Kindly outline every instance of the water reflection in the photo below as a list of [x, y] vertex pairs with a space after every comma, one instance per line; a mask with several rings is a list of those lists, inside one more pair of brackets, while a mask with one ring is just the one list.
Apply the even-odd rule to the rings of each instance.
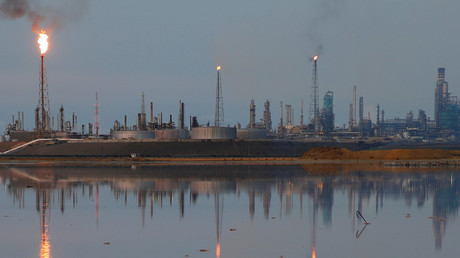
[[[363, 171], [353, 168], [336, 172], [318, 168], [290, 166], [286, 167], [270, 167], [258, 166], [244, 167], [137, 167], [135, 171], [123, 168], [8, 168], [0, 169], [0, 176], [15, 204], [20, 208], [24, 207], [26, 191], [34, 191], [36, 198], [36, 210], [40, 217], [41, 236], [40, 257], [51, 257], [51, 241], [49, 237], [50, 211], [54, 204], [58, 204], [61, 214], [65, 213], [69, 201], [72, 208], [78, 208], [79, 198], [95, 200], [95, 223], [99, 225], [100, 207], [108, 200], [100, 201], [100, 188], [108, 186], [115, 201], [127, 204], [130, 196], [135, 196], [140, 213], [140, 220], [144, 227], [147, 209], [152, 219], [154, 215], [154, 207], [177, 207], [179, 221], [187, 217], [187, 198], [191, 206], [196, 205], [199, 198], [213, 196], [216, 222], [216, 257], [221, 257], [224, 207], [224, 195], [247, 196], [249, 219], [253, 221], [259, 206], [266, 221], [290, 216], [298, 199], [301, 218], [305, 208], [311, 215], [311, 257], [316, 257], [317, 248], [318, 218], [326, 229], [332, 227], [334, 195], [342, 195], [346, 197], [353, 239], [362, 238], [366, 225], [357, 220], [356, 210], [371, 212], [366, 204], [373, 203], [377, 216], [384, 207], [384, 200], [404, 200], [406, 207], [416, 206], [421, 209], [431, 198], [433, 207], [431, 216], [435, 249], [441, 250], [443, 238], [446, 233], [448, 224], [454, 221], [459, 208], [460, 178], [454, 171], [438, 171], [434, 173], [405, 172], [399, 173], [382, 171], [374, 172]], [[273, 215], [271, 204], [279, 204], [277, 215]], [[277, 201], [272, 200], [272, 194], [276, 197]], [[312, 204], [304, 207], [305, 202]]]
[[[49, 213], [46, 212], [48, 208], [49, 195], [49, 191], [45, 191], [38, 189], [37, 190], [37, 210], [41, 216], [40, 222], [41, 230], [41, 234], [40, 257], [43, 258], [49, 258], [51, 257], [50, 252], [51, 254], [51, 246], [49, 238]], [[40, 199], [42, 203], [40, 206]]]

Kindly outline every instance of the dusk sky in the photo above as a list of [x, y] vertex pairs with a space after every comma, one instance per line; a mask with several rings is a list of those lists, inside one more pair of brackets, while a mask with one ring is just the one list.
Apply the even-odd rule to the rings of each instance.
[[[300, 102], [304, 99], [304, 120], [308, 122], [312, 79], [312, 56], [319, 53], [319, 95], [321, 102], [326, 90], [334, 91], [334, 109], [337, 125], [348, 123], [349, 105], [352, 101], [352, 89], [356, 84], [358, 97], [363, 96], [365, 116], [371, 111], [371, 119], [375, 122], [375, 108], [378, 103], [385, 112], [385, 118], [404, 117], [410, 109], [417, 115], [418, 109], [423, 109], [433, 118], [434, 90], [438, 67], [445, 67], [450, 92], [455, 96], [460, 95], [460, 54], [459, 47], [460, 1], [456, 0], [342, 0], [178, 0], [174, 1], [158, 0], [151, 1], [137, 0], [126, 1], [112, 0], [0, 0], [0, 127], [2, 131], [18, 111], [25, 111], [25, 129], [34, 129], [33, 112], [38, 103], [39, 68], [40, 54], [29, 15], [38, 13], [47, 17], [40, 25], [47, 31], [52, 27], [49, 50], [45, 56], [47, 71], [51, 112], [55, 118], [61, 103], [65, 109], [66, 120], [71, 120], [71, 113], [76, 112], [79, 124], [94, 122], [95, 94], [99, 93], [101, 131], [108, 132], [114, 121], [128, 115], [129, 124], [134, 124], [141, 105], [141, 93], [145, 92], [146, 104], [153, 100], [155, 113], [163, 112], [164, 119], [171, 114], [176, 123], [181, 99], [185, 104], [186, 125], [190, 115], [197, 116], [200, 123], [213, 122], [216, 90], [216, 65], [222, 66], [222, 78], [225, 125], [236, 125], [239, 121], [244, 128], [249, 120], [249, 105], [252, 98], [256, 104], [256, 120], [262, 118], [265, 99], [270, 100], [273, 125], [278, 126], [280, 101], [294, 107], [296, 125], [300, 120]], [[13, 16], [5, 11], [11, 2], [30, 4], [24, 15]]]

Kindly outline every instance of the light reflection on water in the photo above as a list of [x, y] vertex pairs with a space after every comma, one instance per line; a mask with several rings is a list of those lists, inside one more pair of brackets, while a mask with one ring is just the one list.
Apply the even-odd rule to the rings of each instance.
[[[5, 190], [0, 192], [0, 232], [9, 232], [1, 234], [2, 252], [5, 256], [38, 257], [127, 257], [281, 257], [387, 257], [396, 253], [402, 257], [440, 256], [445, 257], [456, 257], [458, 250], [455, 240], [460, 228], [456, 218], [459, 206], [460, 182], [458, 171], [407, 171], [389, 172], [390, 170], [371, 171], [365, 168], [278, 166], [229, 166], [225, 167], [203, 166], [178, 166], [174, 167], [100, 168], [0, 168], [0, 178]], [[33, 239], [37, 234], [37, 225], [40, 225], [40, 238]], [[356, 211], [361, 211], [362, 217], [357, 216]]]

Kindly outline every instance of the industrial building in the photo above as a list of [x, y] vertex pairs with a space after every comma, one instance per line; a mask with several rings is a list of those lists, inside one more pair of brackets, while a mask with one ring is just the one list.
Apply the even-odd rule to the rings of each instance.
[[271, 117], [269, 108], [270, 104], [268, 100], [265, 103], [264, 118], [259, 121], [261, 122], [256, 122], [256, 108], [255, 101], [252, 99], [249, 108], [250, 119], [247, 128], [242, 128], [238, 127], [237, 134], [237, 139], [263, 139], [267, 138], [267, 131], [268, 131], [267, 127], [271, 127]]
[[335, 117], [333, 109], [334, 104], [333, 93], [332, 91], [327, 91], [323, 99], [323, 108], [321, 109], [320, 116], [320, 124], [321, 128], [320, 128], [322, 132], [331, 132], [334, 130], [335, 124], [334, 126], [335, 118]]
[[434, 111], [435, 115], [435, 121], [436, 129], [440, 131], [447, 132], [455, 132], [458, 130], [459, 112], [459, 105], [457, 96], [451, 96], [448, 87], [448, 83], [445, 79], [445, 68], [438, 68], [438, 78], [436, 82]]

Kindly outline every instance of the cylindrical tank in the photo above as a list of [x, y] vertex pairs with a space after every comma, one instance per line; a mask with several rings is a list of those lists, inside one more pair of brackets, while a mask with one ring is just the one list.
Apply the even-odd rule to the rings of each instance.
[[236, 128], [234, 127], [196, 127], [191, 129], [191, 138], [194, 139], [235, 139], [236, 137]]
[[112, 134], [112, 138], [117, 139], [154, 139], [155, 137], [155, 132], [151, 131], [113, 131]]
[[162, 130], [155, 130], [155, 138], [158, 139], [187, 139], [189, 138], [189, 134], [188, 130], [184, 129], [164, 129]]
[[242, 129], [239, 129], [237, 132], [237, 138], [240, 139], [266, 139], [267, 137], [267, 131], [264, 129], [246, 128]]

